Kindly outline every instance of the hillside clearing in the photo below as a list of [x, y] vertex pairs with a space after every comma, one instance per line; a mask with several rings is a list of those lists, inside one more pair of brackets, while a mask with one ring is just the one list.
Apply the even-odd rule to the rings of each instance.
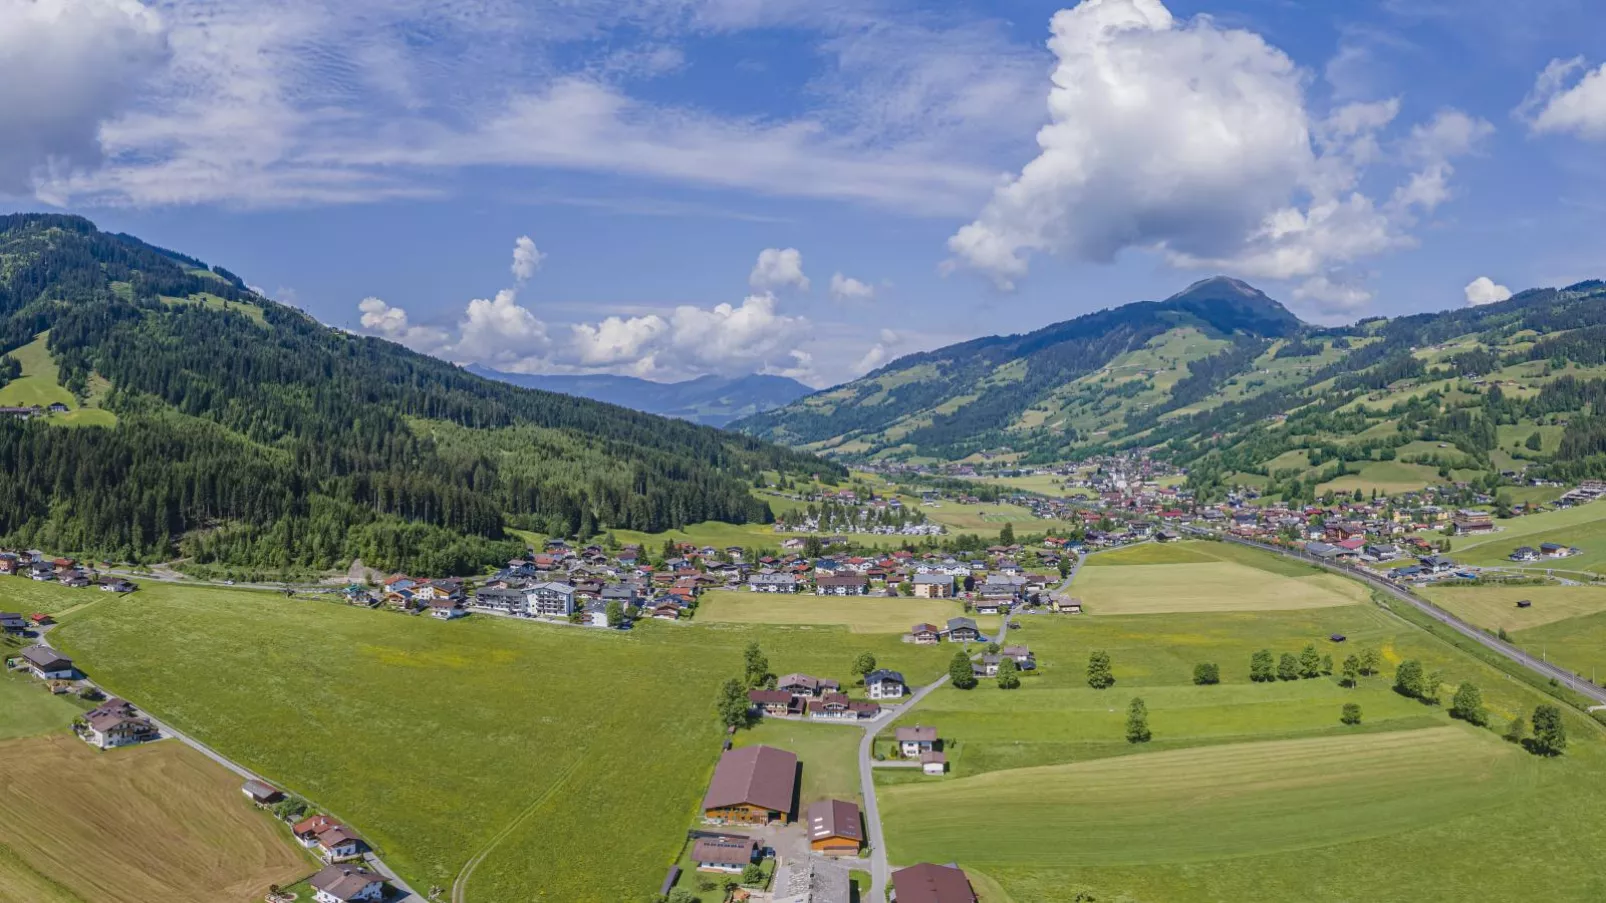
[[0, 406], [35, 406], [44, 408], [54, 403], [64, 404], [71, 409], [66, 413], [51, 416], [50, 422], [61, 425], [91, 426], [110, 426], [115, 424], [116, 418], [112, 412], [96, 407], [84, 407], [60, 382], [59, 369], [47, 346], [49, 331], [38, 334], [30, 343], [12, 350], [9, 354], [21, 365], [22, 375], [0, 388]]
[[238, 778], [190, 748], [171, 741], [103, 754], [63, 732], [51, 736], [0, 743], [0, 900], [4, 903], [143, 903], [156, 899], [194, 903], [258, 900], [271, 883], [289, 884], [316, 870], [317, 865], [295, 846], [286, 830], [252, 807], [240, 794]]

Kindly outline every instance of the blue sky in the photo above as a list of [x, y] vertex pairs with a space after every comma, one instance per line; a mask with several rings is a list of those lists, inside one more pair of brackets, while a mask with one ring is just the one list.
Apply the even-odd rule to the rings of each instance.
[[1317, 4], [1280, 0], [913, 3], [896, 0], [469, 0], [321, 3], [310, 0], [0, 0], [0, 207], [68, 210], [230, 268], [264, 291], [337, 326], [383, 335], [449, 359], [526, 372], [621, 372], [661, 379], [763, 370], [830, 385], [905, 353], [985, 334], [1025, 330], [1126, 301], [1163, 297], [1200, 276], [1222, 272], [1248, 279], [1314, 322], [1440, 309], [1606, 274], [1606, 5], [1582, 0], [1357, 0]]

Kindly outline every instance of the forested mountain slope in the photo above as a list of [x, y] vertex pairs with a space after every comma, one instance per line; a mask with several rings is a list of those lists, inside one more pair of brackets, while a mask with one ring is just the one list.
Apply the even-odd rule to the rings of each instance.
[[712, 426], [722, 426], [736, 419], [780, 407], [811, 393], [811, 389], [799, 381], [783, 376], [757, 374], [735, 377], [707, 375], [675, 383], [662, 383], [634, 377], [601, 374], [589, 375], [537, 375], [508, 373], [477, 366], [469, 366], [469, 372], [515, 385], [589, 398], [646, 412], [674, 417]]
[[382, 340], [347, 334], [252, 293], [232, 273], [64, 215], [0, 216], [0, 345], [10, 352], [45, 334], [62, 386], [116, 414], [115, 427], [66, 428], [47, 419], [0, 418], [0, 456], [7, 478], [0, 492], [0, 542], [145, 561], [181, 554], [240, 566], [326, 568], [357, 556], [376, 567], [461, 572], [514, 555], [523, 547], [504, 532], [510, 527], [586, 536], [609, 526], [654, 531], [705, 520], [768, 521], [769, 509], [746, 490], [759, 471], [817, 472], [832, 466], [761, 441], [586, 400], [493, 382]]

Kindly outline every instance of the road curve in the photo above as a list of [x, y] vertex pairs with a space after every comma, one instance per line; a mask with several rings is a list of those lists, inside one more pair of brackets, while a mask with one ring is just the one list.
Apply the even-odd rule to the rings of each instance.
[[1293, 558], [1360, 581], [1386, 593], [1515, 663], [1528, 669], [1547, 679], [1554, 680], [1602, 705], [1606, 705], [1606, 690], [1578, 677], [1569, 671], [1532, 656], [1518, 647], [1488, 634], [1427, 601], [1394, 582], [1356, 568], [1321, 561], [1301, 552], [1226, 534], [1218, 534], [1196, 528], [1185, 528], [1196, 535], [1215, 536], [1225, 541], [1256, 548]]

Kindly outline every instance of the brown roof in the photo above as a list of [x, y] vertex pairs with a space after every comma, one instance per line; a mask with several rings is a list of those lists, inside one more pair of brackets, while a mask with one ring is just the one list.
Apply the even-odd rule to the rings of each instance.
[[815, 841], [838, 837], [863, 842], [863, 836], [859, 808], [854, 802], [839, 800], [822, 800], [811, 804], [807, 810], [805, 821], [810, 840]]
[[747, 804], [778, 812], [790, 812], [795, 788], [798, 762], [796, 754], [770, 746], [752, 746], [725, 751], [718, 764], [703, 803], [704, 810]]
[[791, 693], [781, 690], [771, 690], [755, 689], [748, 692], [749, 701], [758, 705], [781, 704], [791, 704], [793, 697]]
[[935, 727], [917, 725], [913, 727], [898, 727], [895, 732], [895, 738], [897, 742], [936, 742], [937, 734]]
[[42, 670], [59, 670], [72, 667], [71, 660], [50, 647], [42, 645], [34, 645], [26, 648], [21, 652], [21, 657]]
[[744, 866], [752, 861], [759, 845], [753, 837], [724, 836], [700, 838], [694, 845], [691, 857], [693, 862], [703, 864]]
[[976, 897], [964, 872], [956, 866], [945, 866], [927, 863], [921, 864], [892, 872], [892, 882], [898, 903], [975, 903]]
[[363, 867], [349, 864], [328, 865], [310, 879], [309, 883], [314, 889], [322, 891], [341, 900], [349, 900], [373, 883], [384, 881], [381, 876]]
[[337, 825], [337, 821], [326, 815], [315, 815], [304, 819], [292, 826], [292, 833], [298, 836], [309, 835], [315, 835], [330, 826]]
[[335, 823], [318, 833], [317, 840], [320, 845], [327, 849], [332, 849], [342, 843], [349, 841], [356, 841], [360, 843], [361, 839], [348, 829], [342, 825]]
[[860, 574], [850, 574], [848, 575], [821, 575], [816, 580], [816, 584], [820, 586], [861, 586], [867, 584], [867, 578]]

